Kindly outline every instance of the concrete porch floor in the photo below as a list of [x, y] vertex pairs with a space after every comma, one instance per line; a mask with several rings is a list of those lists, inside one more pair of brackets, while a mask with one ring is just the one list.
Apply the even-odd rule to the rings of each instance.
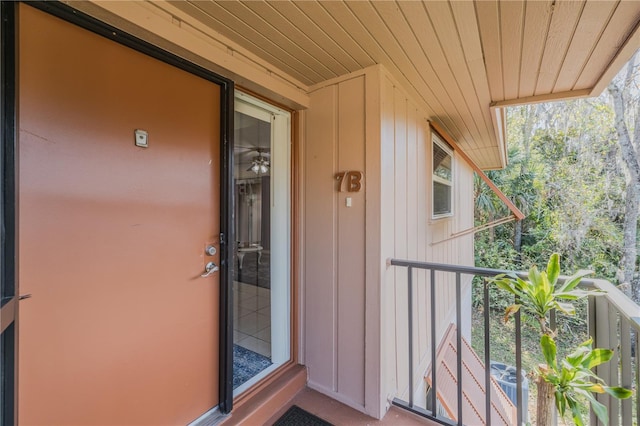
[[395, 407], [391, 408], [382, 420], [376, 420], [331, 398], [306, 387], [299, 392], [268, 421], [264, 425], [270, 426], [284, 414], [292, 405], [296, 405], [305, 410], [337, 426], [347, 425], [360, 426], [382, 426], [386, 425], [391, 426], [429, 426], [437, 424]]

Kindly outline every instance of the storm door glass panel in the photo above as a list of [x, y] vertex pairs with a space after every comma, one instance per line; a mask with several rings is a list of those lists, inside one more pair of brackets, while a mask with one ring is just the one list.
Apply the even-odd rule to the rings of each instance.
[[234, 381], [234, 395], [240, 394], [290, 359], [290, 280], [289, 276], [290, 254], [290, 166], [290, 114], [241, 93], [236, 97], [235, 126], [234, 170], [235, 218], [235, 231], [237, 247], [235, 259], [235, 274], [233, 286], [234, 332]]

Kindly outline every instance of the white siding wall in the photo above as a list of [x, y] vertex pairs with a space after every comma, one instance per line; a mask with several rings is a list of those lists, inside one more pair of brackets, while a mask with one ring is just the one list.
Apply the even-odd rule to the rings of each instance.
[[[311, 92], [311, 107], [306, 114], [304, 201], [304, 325], [305, 335], [304, 354], [311, 386], [376, 417], [384, 415], [392, 397], [405, 395], [408, 390], [407, 341], [407, 275], [405, 269], [386, 266], [389, 258], [395, 258], [473, 265], [473, 237], [469, 236], [434, 245], [454, 233], [473, 226], [473, 173], [470, 167], [456, 158], [455, 162], [454, 217], [434, 221], [430, 219], [431, 134], [426, 115], [380, 65], [342, 80], [321, 86]], [[421, 361], [421, 369], [416, 369], [415, 386], [420, 393], [421, 377], [430, 360], [430, 306], [427, 273], [417, 270], [413, 278], [416, 301], [415, 361]], [[447, 278], [438, 283], [438, 328], [441, 334], [455, 315], [455, 290], [452, 279]], [[363, 193], [339, 193], [333, 177], [337, 171], [359, 170], [365, 173]], [[353, 197], [353, 208], [345, 207], [344, 198]]]

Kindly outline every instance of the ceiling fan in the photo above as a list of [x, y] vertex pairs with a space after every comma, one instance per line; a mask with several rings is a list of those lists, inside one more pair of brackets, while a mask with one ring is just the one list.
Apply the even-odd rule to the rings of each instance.
[[247, 153], [252, 152], [256, 152], [257, 154], [251, 161], [251, 165], [245, 170], [252, 171], [257, 174], [264, 174], [268, 172], [270, 165], [269, 156], [268, 149], [261, 148], [237, 147], [240, 148], [247, 149]]

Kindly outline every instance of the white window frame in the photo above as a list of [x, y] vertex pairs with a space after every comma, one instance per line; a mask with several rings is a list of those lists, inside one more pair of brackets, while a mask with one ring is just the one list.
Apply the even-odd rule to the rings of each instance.
[[[431, 216], [433, 220], [451, 217], [454, 216], [454, 207], [455, 171], [455, 158], [453, 149], [436, 134], [432, 133], [431, 159], [430, 163], [431, 175]], [[451, 180], [449, 181], [435, 174], [434, 163], [434, 152], [435, 146], [446, 152], [451, 157]], [[450, 189], [450, 212], [444, 213], [436, 214], [434, 210], [435, 208], [435, 183], [437, 183], [448, 186]]]

